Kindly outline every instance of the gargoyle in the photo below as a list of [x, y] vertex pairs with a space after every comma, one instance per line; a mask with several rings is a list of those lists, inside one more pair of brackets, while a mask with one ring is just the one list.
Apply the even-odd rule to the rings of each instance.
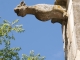
[[35, 16], [38, 20], [42, 21], [46, 21], [51, 20], [52, 24], [53, 23], [57, 22], [62, 23], [62, 21], [67, 19], [67, 15], [66, 8], [59, 5], [55, 5], [43, 4], [39, 4], [31, 6], [27, 6], [24, 2], [23, 0], [16, 8], [14, 8], [15, 13], [17, 13], [17, 15], [23, 17], [28, 14], [31, 14]]

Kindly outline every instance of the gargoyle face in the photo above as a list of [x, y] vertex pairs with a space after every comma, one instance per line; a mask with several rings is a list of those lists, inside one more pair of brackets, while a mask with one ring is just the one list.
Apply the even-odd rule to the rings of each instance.
[[22, 1], [14, 10], [17, 15], [23, 17], [26, 15], [26, 11], [27, 7], [25, 3]]

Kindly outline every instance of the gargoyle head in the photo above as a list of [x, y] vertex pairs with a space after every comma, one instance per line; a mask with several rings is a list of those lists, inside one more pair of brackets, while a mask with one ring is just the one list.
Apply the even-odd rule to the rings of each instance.
[[15, 13], [19, 16], [25, 17], [24, 16], [26, 15], [26, 11], [27, 7], [25, 3], [24, 2], [23, 0], [16, 8], [14, 8]]

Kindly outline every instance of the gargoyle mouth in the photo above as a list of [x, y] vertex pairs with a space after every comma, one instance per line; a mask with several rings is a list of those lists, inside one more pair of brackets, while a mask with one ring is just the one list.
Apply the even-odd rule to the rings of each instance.
[[22, 10], [20, 9], [14, 9], [14, 12], [19, 16], [24, 17], [26, 15], [23, 11], [23, 8]]
[[14, 9], [14, 11], [18, 16], [19, 12], [19, 9]]

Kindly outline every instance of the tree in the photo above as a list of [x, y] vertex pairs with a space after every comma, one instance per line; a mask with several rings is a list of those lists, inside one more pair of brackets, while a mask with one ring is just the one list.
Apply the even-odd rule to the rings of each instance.
[[17, 60], [20, 60], [18, 53], [18, 52], [21, 48], [20, 47], [10, 48], [10, 41], [15, 39], [12, 33], [12, 36], [9, 35], [12, 31], [21, 32], [19, 33], [24, 32], [24, 28], [23, 30], [22, 25], [14, 25], [19, 22], [19, 20], [15, 20], [11, 23], [6, 20], [5, 19], [1, 25], [0, 23], [0, 44], [4, 43], [5, 45], [5, 47], [0, 50], [0, 60], [15, 60], [13, 59]]
[[[14, 20], [11, 24], [9, 21], [5, 20], [4, 20], [2, 24], [0, 24], [0, 45], [4, 43], [5, 47], [0, 50], [0, 60], [20, 60], [19, 56], [18, 51], [20, 51], [21, 48], [19, 47], [11, 48], [10, 46], [11, 42], [10, 44], [11, 40], [15, 40], [14, 36], [12, 35], [14, 34], [10, 35], [8, 34], [11, 34], [12, 31], [15, 31], [19, 33], [26, 31], [22, 28], [22, 25], [17, 25], [15, 24], [19, 22], [19, 20]], [[27, 54], [22, 54], [22, 60], [44, 60], [44, 57], [41, 57], [40, 54], [34, 55], [34, 51], [32, 49], [30, 52], [30, 56], [25, 55]]]
[[31, 49], [30, 54], [28, 57], [26, 54], [22, 54], [22, 60], [44, 60], [45, 57], [41, 57], [40, 54], [34, 55], [34, 51], [32, 50]]

